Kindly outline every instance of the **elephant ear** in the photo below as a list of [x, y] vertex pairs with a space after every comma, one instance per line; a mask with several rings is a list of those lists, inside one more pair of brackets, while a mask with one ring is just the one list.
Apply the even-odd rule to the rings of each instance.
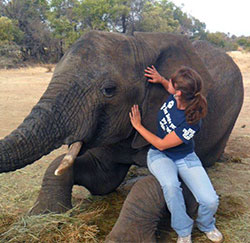
[[[155, 134], [156, 134], [157, 128], [157, 114], [161, 106], [167, 98], [169, 94], [168, 93], [161, 85], [155, 84], [149, 84], [148, 87], [146, 96], [142, 106], [142, 124], [150, 131]], [[148, 145], [149, 143], [137, 132], [136, 131], [132, 144], [132, 148], [138, 149]]]
[[[199, 57], [196, 53], [190, 41], [185, 37], [177, 35], [169, 34], [165, 34], [163, 37], [161, 34], [160, 38], [164, 38], [158, 46], [157, 43], [154, 47], [154, 55], [158, 52], [158, 56], [153, 59], [156, 60], [152, 62], [147, 65], [154, 65], [160, 74], [167, 79], [169, 79], [172, 73], [173, 73], [182, 66], [187, 66], [192, 68], [198, 72], [203, 79], [204, 83], [204, 94], [206, 95], [212, 82], [212, 79], [206, 68], [203, 63]], [[150, 131], [155, 134], [157, 130], [157, 114], [162, 104], [168, 99], [169, 93], [164, 89], [162, 85], [149, 83], [146, 81], [147, 85], [145, 98], [142, 104], [142, 124]], [[132, 142], [132, 148], [139, 149], [150, 144], [137, 132], [136, 133]], [[140, 38], [144, 38], [145, 42], [147, 42], [148, 35], [144, 36], [142, 32]], [[151, 49], [152, 47], [152, 38], [148, 41], [150, 44]]]

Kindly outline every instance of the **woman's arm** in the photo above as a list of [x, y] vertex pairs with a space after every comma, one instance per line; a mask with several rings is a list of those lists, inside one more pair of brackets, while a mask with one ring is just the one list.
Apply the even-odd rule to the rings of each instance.
[[139, 110], [138, 105], [134, 105], [131, 109], [131, 111], [129, 114], [131, 122], [133, 126], [144, 138], [146, 140], [155, 147], [161, 151], [166, 149], [169, 148], [177, 146], [183, 143], [183, 141], [178, 137], [174, 131], [168, 134], [162, 139], [152, 133], [144, 127], [141, 123], [141, 118]]
[[158, 83], [162, 84], [164, 88], [168, 91], [168, 87], [169, 81], [167, 80], [159, 74], [155, 67], [152, 64], [152, 67], [146, 67], [148, 68], [144, 70], [145, 72], [145, 76], [149, 78], [148, 81], [152, 83]]

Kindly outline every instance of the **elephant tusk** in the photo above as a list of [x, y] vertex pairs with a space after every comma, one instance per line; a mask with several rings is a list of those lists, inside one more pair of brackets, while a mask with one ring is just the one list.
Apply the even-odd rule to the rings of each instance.
[[57, 169], [55, 170], [54, 174], [57, 176], [59, 176], [65, 173], [67, 169], [73, 165], [75, 159], [80, 151], [80, 150], [82, 146], [82, 142], [76, 142], [70, 145], [68, 153], [65, 155]]

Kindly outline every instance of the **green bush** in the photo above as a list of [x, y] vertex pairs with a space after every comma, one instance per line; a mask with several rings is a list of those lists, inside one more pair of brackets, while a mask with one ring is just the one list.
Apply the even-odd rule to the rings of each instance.
[[3, 43], [7, 43], [15, 41], [20, 41], [23, 37], [23, 33], [17, 26], [14, 20], [12, 20], [6, 17], [2, 16], [1, 18], [0, 16], [0, 42]]
[[244, 50], [249, 51], [250, 51], [250, 37], [240, 37], [237, 41], [237, 42]]
[[239, 45], [238, 44], [234, 37], [230, 37], [226, 34], [222, 32], [217, 32], [215, 33], [205, 32], [201, 39], [206, 40], [216, 47], [224, 49], [226, 51], [233, 51], [237, 50]]
[[14, 68], [22, 66], [22, 54], [20, 46], [19, 46], [13, 42], [11, 42], [7, 43], [6, 41], [2, 41], [1, 43], [0, 41], [0, 68]]

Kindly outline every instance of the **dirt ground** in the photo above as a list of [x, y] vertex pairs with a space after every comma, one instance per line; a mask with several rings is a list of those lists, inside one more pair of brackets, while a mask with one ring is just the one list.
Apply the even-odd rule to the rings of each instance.
[[[239, 207], [239, 214], [236, 218], [229, 215], [227, 222], [219, 220], [218, 223], [221, 227], [227, 242], [250, 242], [250, 237], [248, 236], [249, 228], [250, 211], [247, 205], [250, 205], [249, 184], [250, 179], [249, 175], [250, 155], [250, 118], [249, 114], [250, 110], [250, 53], [233, 52], [229, 53], [241, 69], [243, 77], [245, 93], [244, 98], [244, 103], [239, 117], [236, 123], [224, 153], [232, 158], [226, 162], [216, 163], [217, 164], [207, 170], [218, 193], [222, 198], [222, 206], [229, 208], [232, 203], [232, 199]], [[45, 67], [34, 67], [11, 70], [0, 70], [0, 138], [4, 137], [17, 127], [29, 113], [31, 109], [37, 102], [45, 90], [52, 76], [52, 73], [47, 73]], [[32, 205], [39, 190], [44, 172], [53, 159], [67, 149], [64, 145], [63, 147], [44, 157], [35, 163], [15, 172], [0, 174], [0, 213], [19, 214], [24, 214]], [[87, 192], [83, 189], [76, 188], [73, 193], [77, 198], [79, 194], [79, 190], [86, 194]], [[194, 242], [207, 242], [199, 235], [197, 235]], [[224, 217], [221, 209], [219, 217]], [[228, 213], [234, 214], [235, 210]], [[238, 227], [234, 226], [239, 223]]]

